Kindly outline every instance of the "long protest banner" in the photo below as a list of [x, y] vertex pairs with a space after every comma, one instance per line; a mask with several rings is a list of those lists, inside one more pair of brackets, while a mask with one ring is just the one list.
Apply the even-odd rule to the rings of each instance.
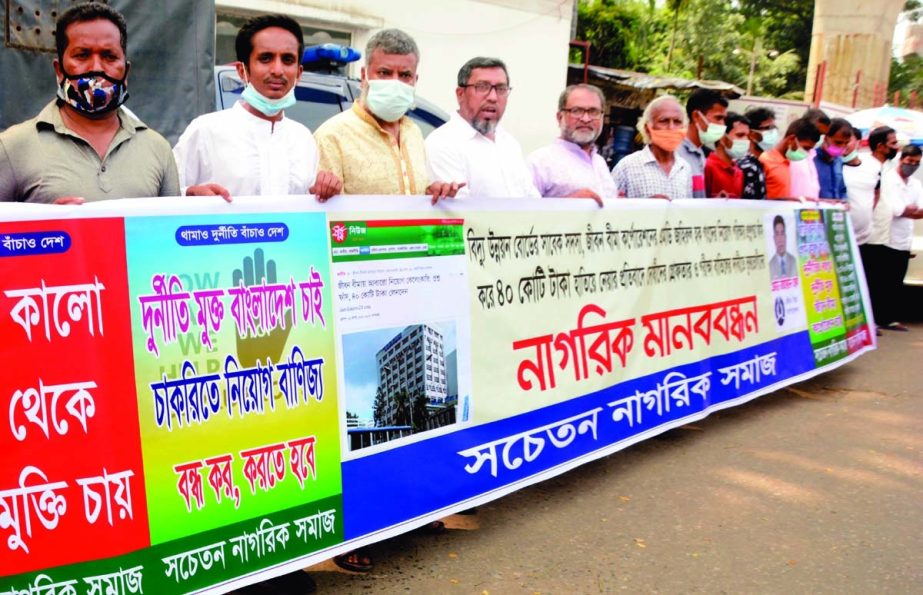
[[424, 198], [340, 197], [323, 208], [307, 198], [240, 199], [229, 205], [189, 199], [149, 199], [67, 207], [3, 205], [0, 211], [0, 450], [0, 593], [37, 595], [220, 592], [296, 569], [522, 488], [682, 424], [840, 365], [875, 346], [866, 288], [848, 218], [844, 210], [783, 202], [626, 200], [599, 209], [589, 201], [465, 200], [429, 207]]

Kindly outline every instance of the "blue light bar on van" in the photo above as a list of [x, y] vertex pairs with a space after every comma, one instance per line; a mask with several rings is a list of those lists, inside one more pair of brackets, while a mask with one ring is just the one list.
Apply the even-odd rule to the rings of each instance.
[[313, 64], [328, 64], [332, 62], [342, 65], [359, 60], [361, 57], [361, 53], [353, 48], [332, 43], [312, 46], [305, 48], [302, 59], [302, 64], [306, 67]]

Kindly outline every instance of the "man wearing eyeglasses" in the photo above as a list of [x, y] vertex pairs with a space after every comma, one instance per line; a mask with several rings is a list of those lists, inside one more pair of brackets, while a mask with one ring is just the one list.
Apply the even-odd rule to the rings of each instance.
[[499, 125], [506, 107], [511, 88], [505, 63], [495, 58], [475, 57], [463, 65], [458, 74], [456, 94], [460, 108], [448, 122], [431, 133], [426, 140], [430, 180], [453, 180], [466, 183], [456, 196], [493, 197], [539, 197], [518, 142]]
[[593, 198], [602, 207], [602, 198], [617, 198], [618, 193], [605, 160], [598, 154], [595, 142], [602, 130], [605, 99], [601, 90], [596, 86], [585, 84], [567, 86], [559, 97], [557, 117], [561, 135], [553, 143], [532, 153], [528, 160], [535, 186], [543, 197]]

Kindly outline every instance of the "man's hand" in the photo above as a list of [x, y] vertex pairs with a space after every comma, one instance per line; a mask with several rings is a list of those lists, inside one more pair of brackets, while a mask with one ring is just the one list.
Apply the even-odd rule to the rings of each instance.
[[431, 202], [434, 206], [439, 200], [449, 198], [455, 198], [458, 191], [466, 185], [466, 183], [450, 182], [433, 182], [426, 190], [426, 194], [430, 195], [432, 199]]
[[586, 198], [594, 200], [598, 205], [599, 207], [603, 207], [603, 202], [600, 196], [590, 189], [586, 188], [582, 188], [566, 196], [566, 198]]
[[342, 192], [342, 181], [336, 175], [329, 171], [319, 171], [317, 173], [314, 185], [309, 189], [309, 193], [314, 194], [319, 202], [325, 202], [330, 198]]
[[52, 204], [61, 205], [81, 205], [85, 203], [85, 198], [76, 196], [67, 196], [65, 197], [61, 197], [54, 200]]
[[186, 191], [186, 196], [221, 196], [225, 201], [230, 203], [232, 200], [229, 191], [224, 187], [216, 183], [205, 183], [207, 184], [189, 186]]

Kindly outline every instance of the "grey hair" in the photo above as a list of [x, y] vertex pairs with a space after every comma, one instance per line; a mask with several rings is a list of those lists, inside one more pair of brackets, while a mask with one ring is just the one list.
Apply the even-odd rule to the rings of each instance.
[[502, 68], [507, 78], [507, 84], [509, 84], [509, 76], [507, 68], [504, 62], [498, 58], [486, 57], [476, 57], [467, 61], [458, 72], [457, 83], [459, 87], [464, 87], [468, 82], [474, 69], [485, 68]]
[[683, 120], [684, 126], [688, 126], [688, 117], [679, 100], [673, 95], [666, 94], [657, 97], [650, 102], [645, 108], [642, 115], [637, 124], [637, 129], [645, 144], [650, 144], [650, 138], [645, 129], [645, 124], [650, 123], [653, 112], [660, 104], [672, 101], [679, 105]]
[[370, 60], [372, 53], [376, 50], [380, 49], [384, 53], [389, 54], [404, 55], [413, 54], [419, 62], [419, 52], [418, 47], [414, 39], [404, 32], [395, 28], [382, 30], [374, 34], [369, 40], [366, 46], [365, 53], [366, 64]]
[[587, 84], [574, 84], [566, 87], [564, 91], [560, 94], [558, 102], [558, 110], [560, 111], [564, 109], [570, 94], [574, 91], [579, 90], [584, 90], [592, 92], [596, 94], [600, 100], [601, 108], [605, 110], [606, 103], [606, 99], [602, 90], [598, 86]]

